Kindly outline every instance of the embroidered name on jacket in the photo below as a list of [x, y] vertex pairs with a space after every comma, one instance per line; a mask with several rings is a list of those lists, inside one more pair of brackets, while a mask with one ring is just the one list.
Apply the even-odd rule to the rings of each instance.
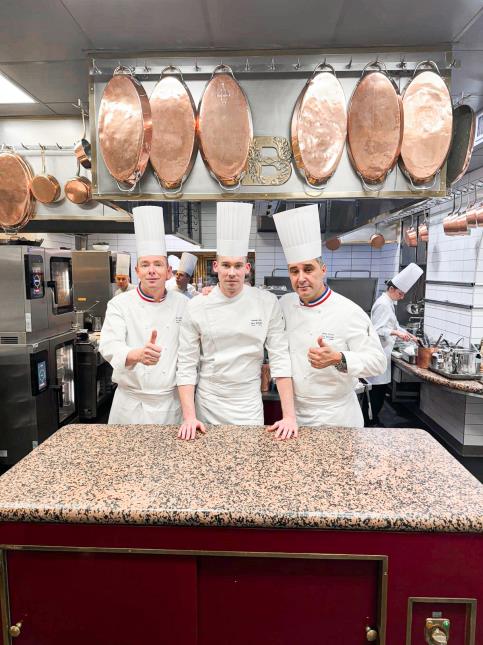
[[255, 327], [259, 327], [263, 326], [263, 320], [260, 318], [256, 318], [258, 319], [253, 319], [249, 321], [250, 326]]

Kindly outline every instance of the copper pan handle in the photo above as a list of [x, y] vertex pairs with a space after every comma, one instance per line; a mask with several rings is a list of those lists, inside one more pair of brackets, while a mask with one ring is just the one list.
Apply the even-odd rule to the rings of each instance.
[[[323, 184], [323, 186], [314, 186], [307, 181], [307, 178], [305, 178], [304, 188], [304, 192], [310, 197], [317, 197], [321, 195], [322, 195], [323, 191], [326, 189], [328, 181]], [[314, 193], [311, 193], [307, 191], [307, 187], [311, 189]]]
[[178, 187], [172, 188], [168, 188], [163, 185], [158, 176], [156, 172], [154, 172], [154, 174], [157, 180], [160, 187], [164, 194], [171, 197], [180, 196], [183, 194], [183, 187], [184, 181], [181, 181], [180, 185]]
[[410, 175], [406, 176], [411, 186], [411, 189], [417, 192], [422, 192], [430, 190], [434, 187], [437, 178], [440, 173], [439, 169], [435, 174], [431, 183], [427, 184], [415, 185]]
[[434, 61], [428, 60], [418, 63], [418, 64], [415, 68], [414, 72], [413, 73], [413, 79], [420, 67], [424, 65], [433, 69], [437, 74], [441, 76], [439, 69], [437, 65]]
[[139, 179], [139, 177], [137, 177], [133, 185], [129, 188], [124, 188], [116, 179], [116, 183], [118, 187], [118, 188], [121, 192], [128, 193], [132, 193], [136, 187]]
[[[183, 75], [179, 67], [173, 65], [169, 65], [162, 69], [160, 76], [161, 78], [165, 75], [179, 75], [183, 81]], [[168, 70], [174, 70], [169, 72], [168, 71]]]
[[387, 76], [387, 69], [384, 63], [381, 62], [376, 59], [377, 60], [372, 61], [365, 65], [365, 66], [362, 71], [361, 78], [363, 77], [365, 73], [367, 73], [368, 68], [372, 67], [376, 69], [371, 71], [378, 71], [386, 74]]
[[336, 74], [335, 70], [332, 65], [328, 64], [325, 60], [323, 63], [320, 63], [315, 67], [311, 76], [311, 79], [314, 78], [317, 73], [323, 71], [329, 71], [336, 76]]
[[119, 64], [115, 69], [113, 73], [113, 76], [118, 75], [123, 75], [121, 74], [132, 76], [134, 75], [135, 68], [126, 66]]
[[358, 173], [361, 182], [363, 186], [364, 191], [369, 192], [376, 192], [374, 193], [380, 192], [383, 188], [387, 179], [388, 173], [387, 173], [382, 181], [376, 184], [372, 184], [372, 185], [366, 183], [363, 177]]
[[220, 73], [227, 73], [231, 74], [236, 81], [232, 68], [222, 63], [221, 64], [216, 66], [213, 71], [211, 76], [211, 80], [213, 78], [215, 74]]
[[233, 187], [224, 186], [218, 178], [217, 180], [219, 185], [222, 190], [226, 192], [235, 192], [239, 190], [241, 185], [241, 177]]

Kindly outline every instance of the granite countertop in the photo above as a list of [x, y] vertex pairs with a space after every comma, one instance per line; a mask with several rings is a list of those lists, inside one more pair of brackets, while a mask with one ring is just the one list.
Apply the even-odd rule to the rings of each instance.
[[483, 382], [478, 380], [457, 380], [449, 379], [434, 372], [428, 369], [421, 368], [416, 365], [410, 364], [392, 355], [392, 361], [397, 365], [404, 369], [406, 369], [422, 379], [428, 382], [438, 385], [442, 385], [446, 387], [464, 392], [483, 395]]
[[0, 478], [0, 521], [162, 525], [183, 525], [461, 532], [483, 532], [483, 486], [426, 432], [417, 429], [345, 428], [301, 428], [299, 440], [277, 441], [262, 427], [226, 426], [210, 427], [206, 435], [188, 443], [176, 439], [177, 426], [70, 425], [61, 429]]

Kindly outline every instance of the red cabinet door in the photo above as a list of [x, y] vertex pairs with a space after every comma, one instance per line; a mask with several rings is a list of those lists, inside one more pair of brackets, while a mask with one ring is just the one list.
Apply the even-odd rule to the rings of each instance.
[[194, 645], [196, 641], [196, 559], [185, 556], [167, 557], [158, 555], [67, 552], [12, 551], [7, 554], [8, 581], [10, 604], [10, 624], [22, 623], [20, 637], [14, 640], [23, 645], [132, 645], [139, 643], [161, 643]]

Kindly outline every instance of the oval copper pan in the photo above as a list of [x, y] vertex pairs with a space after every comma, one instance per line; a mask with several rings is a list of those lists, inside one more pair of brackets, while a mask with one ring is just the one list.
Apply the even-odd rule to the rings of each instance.
[[66, 182], [64, 189], [65, 191], [66, 198], [73, 203], [78, 204], [83, 204], [89, 201], [92, 195], [92, 187], [91, 182], [87, 177], [77, 176]]
[[449, 151], [452, 134], [452, 107], [451, 98], [447, 87], [440, 75], [429, 69], [416, 75], [411, 81], [405, 90], [403, 96], [404, 120], [404, 130], [400, 163], [401, 169], [416, 185], [426, 183], [432, 180], [444, 164]]
[[350, 101], [348, 113], [348, 149], [351, 162], [354, 168], [364, 182], [369, 185], [382, 183], [395, 165], [399, 155], [402, 138], [403, 119], [402, 102], [396, 88], [387, 75], [381, 71], [370, 71], [362, 77], [355, 89]]
[[152, 135], [152, 126], [151, 111], [148, 98], [142, 85], [130, 74], [116, 73], [104, 89], [99, 110], [98, 131], [100, 148], [106, 167], [115, 180], [124, 185], [125, 189], [132, 190], [143, 174], [149, 159]]
[[453, 131], [447, 164], [446, 183], [448, 187], [460, 180], [466, 172], [470, 163], [473, 149], [476, 123], [476, 117], [472, 108], [468, 105], [460, 105], [453, 110]]
[[35, 206], [35, 200], [32, 196], [30, 190], [30, 184], [33, 177], [33, 173], [30, 168], [27, 162], [18, 155], [10, 151], [0, 153], [0, 226], [5, 229], [18, 229], [25, 225], [34, 214]]
[[196, 158], [197, 149], [196, 128], [196, 108], [189, 89], [179, 77], [172, 75], [165, 75], [157, 83], [151, 95], [150, 100], [152, 116], [152, 143], [150, 157], [151, 164], [162, 188], [170, 190], [180, 189], [182, 185], [190, 173]]
[[217, 67], [205, 88], [198, 108], [197, 130], [200, 149], [204, 161], [209, 171], [218, 181], [222, 187], [234, 187], [239, 185], [247, 166], [250, 145], [253, 138], [253, 131], [250, 107], [244, 92], [230, 72], [217, 73]]
[[337, 168], [344, 148], [347, 131], [347, 117], [345, 96], [341, 85], [334, 73], [326, 71], [320, 71], [308, 81], [299, 96], [294, 109], [291, 125], [291, 138], [295, 164], [310, 186], [320, 186], [326, 184]]

